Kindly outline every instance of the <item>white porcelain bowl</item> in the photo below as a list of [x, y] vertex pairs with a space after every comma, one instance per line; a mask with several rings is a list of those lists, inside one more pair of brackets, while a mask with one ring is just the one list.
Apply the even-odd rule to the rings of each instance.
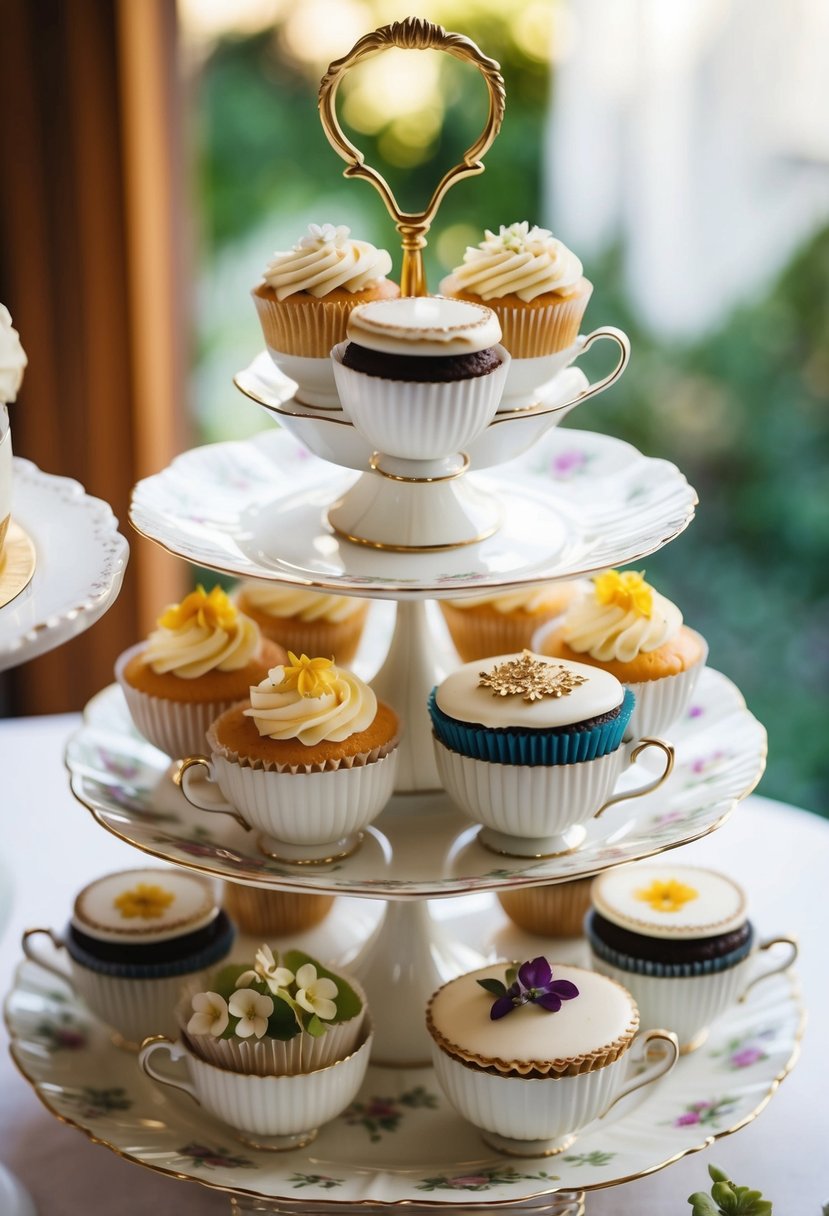
[[340, 402], [330, 357], [312, 357], [293, 355], [278, 351], [268, 345], [268, 351], [274, 364], [280, 372], [297, 385], [295, 400], [305, 405], [328, 410], [340, 410]]

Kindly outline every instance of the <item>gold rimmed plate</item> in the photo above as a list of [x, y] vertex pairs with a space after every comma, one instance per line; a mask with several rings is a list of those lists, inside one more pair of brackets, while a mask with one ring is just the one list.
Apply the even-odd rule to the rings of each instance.
[[24, 591], [31, 581], [35, 573], [37, 558], [35, 545], [30, 536], [15, 520], [10, 520], [0, 558], [0, 608], [4, 607]]

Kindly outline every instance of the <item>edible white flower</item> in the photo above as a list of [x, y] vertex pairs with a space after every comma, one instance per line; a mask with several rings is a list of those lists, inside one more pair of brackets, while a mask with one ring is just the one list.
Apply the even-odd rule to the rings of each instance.
[[273, 1012], [274, 1004], [270, 996], [262, 995], [251, 989], [243, 989], [234, 992], [228, 1004], [229, 1013], [240, 1019], [234, 1032], [241, 1038], [255, 1037], [260, 1039], [266, 1033], [268, 1019]]
[[229, 1020], [227, 1003], [220, 994], [213, 992], [196, 993], [192, 998], [192, 1007], [194, 1011], [187, 1025], [187, 1033], [195, 1035], [211, 1035], [218, 1037], [223, 1033], [227, 1026]]
[[258, 981], [264, 981], [272, 993], [276, 994], [279, 989], [286, 989], [294, 980], [294, 974], [287, 967], [278, 966], [271, 949], [267, 944], [263, 944], [255, 954], [255, 969], [244, 971], [237, 979], [235, 985], [237, 989]]
[[297, 991], [296, 998], [297, 1003], [308, 1012], [316, 1014], [321, 1020], [332, 1020], [336, 1015], [336, 1006], [333, 999], [338, 993], [337, 985], [330, 979], [317, 976], [316, 966], [307, 962], [299, 968], [296, 974]]

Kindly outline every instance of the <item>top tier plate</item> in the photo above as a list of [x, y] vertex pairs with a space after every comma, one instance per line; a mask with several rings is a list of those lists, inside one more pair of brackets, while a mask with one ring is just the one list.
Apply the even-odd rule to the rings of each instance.
[[178, 457], [162, 472], [137, 483], [129, 516], [136, 529], [168, 550], [196, 564], [241, 577], [258, 577], [339, 592], [398, 599], [448, 596], [545, 580], [570, 579], [638, 560], [662, 547], [682, 532], [693, 518], [697, 495], [674, 464], [644, 456], [629, 444], [601, 434], [556, 428], [524, 455], [486, 474], [472, 475], [475, 485], [501, 497], [505, 520], [497, 534], [475, 545], [444, 552], [405, 554], [375, 550], [339, 539], [326, 521], [326, 509], [355, 481], [355, 474], [317, 458], [285, 431], [267, 431], [250, 440], [199, 447]]

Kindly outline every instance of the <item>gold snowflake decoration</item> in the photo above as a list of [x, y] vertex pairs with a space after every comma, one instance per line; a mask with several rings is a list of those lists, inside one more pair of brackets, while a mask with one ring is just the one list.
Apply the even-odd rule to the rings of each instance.
[[174, 902], [175, 894], [155, 884], [138, 883], [136, 887], [121, 893], [113, 902], [114, 907], [119, 910], [122, 916], [127, 919], [139, 918], [147, 920], [162, 916], [167, 907]]
[[540, 660], [529, 651], [525, 650], [520, 657], [495, 666], [490, 672], [479, 672], [479, 687], [489, 687], [495, 696], [521, 695], [524, 701], [533, 702], [548, 696], [555, 698], [566, 696], [577, 687], [587, 682], [587, 677], [575, 673], [563, 666]]

